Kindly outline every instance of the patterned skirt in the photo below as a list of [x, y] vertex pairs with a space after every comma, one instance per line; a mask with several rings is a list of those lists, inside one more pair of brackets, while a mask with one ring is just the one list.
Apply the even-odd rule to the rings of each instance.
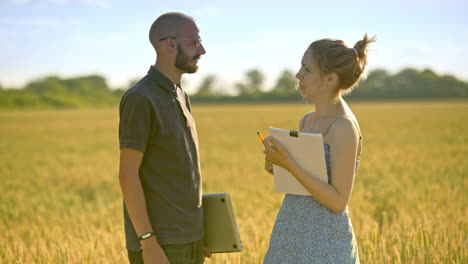
[[358, 250], [351, 222], [349, 217], [348, 208], [342, 213], [335, 213], [320, 203], [314, 198], [310, 196], [306, 196], [286, 194], [280, 209], [271, 235], [269, 248], [264, 260], [264, 264], [294, 264], [331, 263], [336, 264], [340, 263], [353, 264], [359, 263], [359, 259]]

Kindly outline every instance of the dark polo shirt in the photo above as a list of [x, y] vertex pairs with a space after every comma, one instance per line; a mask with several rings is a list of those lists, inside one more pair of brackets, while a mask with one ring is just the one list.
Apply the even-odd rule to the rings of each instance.
[[[203, 225], [202, 221], [203, 211], [201, 200], [202, 191], [197, 136], [195, 124], [191, 114], [191, 106], [187, 95], [181, 88], [175, 85], [166, 77], [155, 68], [151, 67], [146, 76], [127, 91], [121, 100], [120, 107], [119, 139], [121, 148], [135, 149], [144, 152], [142, 163], [139, 170], [139, 174], [144, 192], [149, 218], [158, 241], [161, 245], [168, 244], [182, 244], [200, 240], [203, 236]], [[124, 203], [124, 219], [127, 250], [140, 250], [140, 244]]]

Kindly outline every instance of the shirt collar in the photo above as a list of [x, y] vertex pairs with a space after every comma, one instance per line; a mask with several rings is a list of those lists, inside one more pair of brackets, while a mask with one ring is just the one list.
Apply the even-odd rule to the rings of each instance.
[[161, 87], [168, 91], [172, 93], [176, 93], [177, 86], [178, 87], [180, 87], [180, 83], [176, 84], [173, 84], [171, 80], [170, 80], [154, 66], [150, 66], [150, 68], [148, 72], [148, 75], [151, 79], [160, 84]]

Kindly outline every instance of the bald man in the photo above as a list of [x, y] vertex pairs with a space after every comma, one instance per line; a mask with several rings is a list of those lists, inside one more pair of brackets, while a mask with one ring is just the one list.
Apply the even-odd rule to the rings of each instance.
[[204, 263], [205, 255], [202, 241], [203, 235], [203, 226], [202, 189], [197, 134], [194, 120], [191, 114], [191, 106], [187, 95], [182, 88], [180, 82], [183, 73], [196, 73], [198, 60], [206, 52], [201, 42], [198, 28], [193, 18], [181, 13], [166, 13], [157, 18], [150, 28], [149, 39], [157, 54], [156, 62], [149, 70], [146, 76], [133, 86], [123, 95], [120, 105], [119, 141], [120, 145], [120, 159], [119, 178], [124, 200], [124, 218], [126, 242], [130, 263], [168, 263], [175, 264]]

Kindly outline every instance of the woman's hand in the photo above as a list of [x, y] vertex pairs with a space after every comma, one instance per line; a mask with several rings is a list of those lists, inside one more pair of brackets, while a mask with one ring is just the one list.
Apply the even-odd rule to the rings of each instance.
[[[264, 139], [263, 143], [265, 147], [264, 153], [265, 155], [265, 171], [271, 172], [267, 169], [267, 165], [274, 164], [282, 167], [287, 170], [292, 166], [294, 162], [293, 160], [285, 148], [273, 137], [269, 136]], [[271, 170], [272, 172], [272, 167]]]

